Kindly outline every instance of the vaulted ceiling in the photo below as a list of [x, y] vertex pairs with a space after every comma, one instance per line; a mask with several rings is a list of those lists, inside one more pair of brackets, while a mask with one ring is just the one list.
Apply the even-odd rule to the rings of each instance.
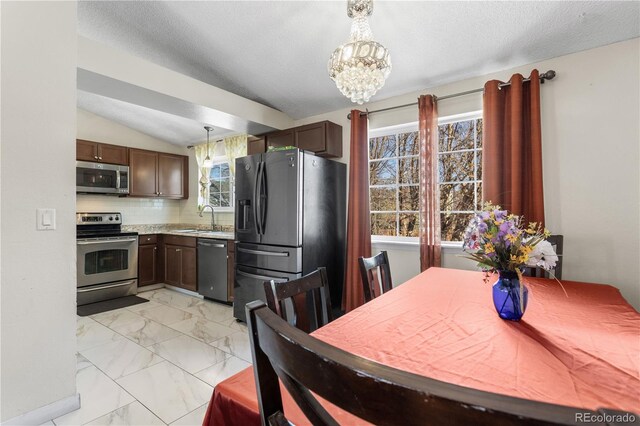
[[[284, 112], [295, 119], [347, 107], [351, 102], [341, 95], [327, 75], [327, 61], [334, 48], [347, 40], [351, 21], [346, 14], [346, 1], [248, 1], [174, 2], [80, 1], [78, 7], [80, 35], [129, 52], [144, 59]], [[373, 14], [370, 20], [374, 37], [390, 49], [393, 69], [386, 84], [372, 101], [607, 44], [640, 36], [640, 4], [636, 2], [578, 2], [568, 1], [546, 2], [501, 2], [375, 1]], [[91, 98], [82, 98], [82, 107], [92, 110]], [[96, 102], [95, 113], [104, 107], [104, 103]]]

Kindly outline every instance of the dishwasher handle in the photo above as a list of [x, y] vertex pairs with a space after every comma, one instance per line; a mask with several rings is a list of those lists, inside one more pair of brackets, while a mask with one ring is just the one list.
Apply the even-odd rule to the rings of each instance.
[[213, 244], [211, 244], [203, 242], [198, 242], [198, 246], [210, 247], [221, 248], [225, 248], [226, 246], [227, 245], [219, 243]]

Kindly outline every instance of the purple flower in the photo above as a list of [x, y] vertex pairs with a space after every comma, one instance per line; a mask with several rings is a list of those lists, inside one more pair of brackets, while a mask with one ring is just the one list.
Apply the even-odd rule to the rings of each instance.
[[507, 215], [507, 211], [505, 210], [500, 210], [496, 209], [495, 211], [494, 209], [494, 214], [496, 221], [505, 219]]
[[505, 235], [509, 233], [510, 233], [513, 224], [509, 221], [506, 221], [499, 225], [499, 233], [504, 236]]

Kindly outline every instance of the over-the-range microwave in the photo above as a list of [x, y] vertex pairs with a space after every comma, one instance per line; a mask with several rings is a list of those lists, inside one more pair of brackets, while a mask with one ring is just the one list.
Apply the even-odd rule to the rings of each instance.
[[129, 166], [108, 164], [92, 162], [76, 161], [76, 193], [83, 193], [123, 195], [129, 194]]

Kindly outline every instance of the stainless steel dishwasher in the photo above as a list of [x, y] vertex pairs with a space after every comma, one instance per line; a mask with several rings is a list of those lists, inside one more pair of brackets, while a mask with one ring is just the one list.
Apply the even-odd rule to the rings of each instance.
[[214, 239], [198, 238], [197, 243], [197, 262], [198, 284], [198, 292], [203, 296], [210, 299], [227, 303], [229, 302], [229, 295], [227, 289], [227, 256], [227, 241]]

